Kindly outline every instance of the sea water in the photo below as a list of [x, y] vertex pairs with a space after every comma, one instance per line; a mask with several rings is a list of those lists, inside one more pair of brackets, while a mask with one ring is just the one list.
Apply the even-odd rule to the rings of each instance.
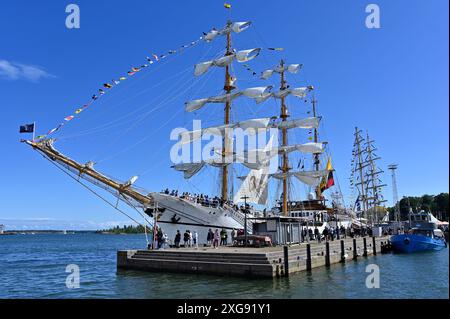
[[[449, 298], [449, 255], [447, 248], [437, 252], [428, 252], [412, 254], [386, 254], [359, 258], [357, 262], [349, 261], [344, 264], [336, 264], [328, 268], [322, 267], [292, 275], [288, 278], [264, 279], [255, 279], [200, 275], [163, 273], [151, 273], [140, 271], [116, 271], [116, 251], [123, 249], [145, 249], [146, 243], [144, 235], [110, 235], [90, 233], [79, 233], [75, 234], [48, 234], [0, 236], [0, 298], [195, 298], [370, 298]], [[374, 265], [379, 270], [378, 285], [367, 285], [368, 276], [373, 276]], [[79, 269], [79, 286], [67, 284], [69, 276], [73, 276], [73, 269]]]

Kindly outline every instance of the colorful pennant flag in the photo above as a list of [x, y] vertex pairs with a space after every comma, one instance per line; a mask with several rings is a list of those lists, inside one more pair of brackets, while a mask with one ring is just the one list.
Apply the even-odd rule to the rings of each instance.
[[[164, 58], [168, 56], [165, 54], [158, 55], [153, 53], [152, 55], [154, 60], [147, 56], [146, 60], [149, 64], [144, 64], [139, 67], [132, 67], [130, 71], [127, 72], [127, 76], [121, 76], [118, 81], [114, 79], [109, 83], [104, 83], [102, 87], [105, 88], [110, 89], [114, 86], [120, 84], [120, 82], [125, 80], [129, 77], [140, 71], [145, 68]], [[83, 110], [87, 108], [95, 101], [101, 96], [107, 93], [102, 89], [98, 89], [98, 95], [92, 95], [91, 100], [88, 104], [83, 105], [83, 107], [77, 109], [73, 112], [76, 115], [80, 114]], [[60, 129], [65, 123], [64, 121], [57, 127], [51, 130], [45, 135], [39, 135], [37, 138], [39, 139], [44, 138]], [[200, 38], [192, 42], [188, 45], [182, 45], [181, 48], [186, 48], [194, 45], [200, 42], [203, 38], [201, 35]], [[66, 122], [73, 120], [75, 115], [71, 115], [64, 118]], [[169, 50], [167, 54], [174, 54], [178, 52], [182, 52], [182, 50]]]

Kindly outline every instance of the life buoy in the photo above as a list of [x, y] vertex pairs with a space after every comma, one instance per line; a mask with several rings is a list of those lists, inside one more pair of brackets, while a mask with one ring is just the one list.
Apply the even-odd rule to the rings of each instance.
[[407, 246], [410, 242], [409, 238], [405, 238], [404, 241], [404, 242]]

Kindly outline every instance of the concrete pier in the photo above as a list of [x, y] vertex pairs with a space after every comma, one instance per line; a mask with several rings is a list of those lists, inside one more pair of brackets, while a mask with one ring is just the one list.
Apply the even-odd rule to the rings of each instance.
[[350, 260], [358, 260], [354, 257], [360, 257], [372, 255], [376, 251], [382, 251], [382, 246], [388, 242], [388, 237], [378, 237], [373, 240], [368, 240], [364, 238], [358, 238], [354, 240], [350, 238], [340, 240], [304, 243], [290, 246], [285, 246], [257, 248], [233, 247], [228, 246], [215, 249], [210, 247], [188, 248], [170, 248], [162, 250], [125, 250], [117, 252], [117, 269], [132, 269], [159, 272], [167, 272], [224, 275], [252, 277], [271, 277], [286, 276], [295, 273]]

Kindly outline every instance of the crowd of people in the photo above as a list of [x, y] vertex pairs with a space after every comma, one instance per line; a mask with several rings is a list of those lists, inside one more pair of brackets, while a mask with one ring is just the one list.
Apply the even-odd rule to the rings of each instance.
[[[157, 249], [162, 249], [166, 248], [169, 244], [168, 235], [165, 233], [163, 233], [161, 228], [159, 227], [158, 227], [155, 232], [154, 237], [154, 248]], [[152, 246], [152, 244], [148, 244], [149, 248], [153, 247]]]
[[174, 245], [177, 249], [178, 248], [180, 247], [181, 239], [183, 239], [184, 248], [185, 247], [193, 247], [198, 248], [198, 233], [195, 231], [191, 232], [190, 230], [186, 230], [182, 236], [181, 233], [178, 229], [174, 240]]
[[352, 238], [369, 236], [373, 235], [371, 229], [367, 227], [358, 228], [352, 227], [344, 227], [342, 224], [340, 227], [326, 226], [321, 233], [317, 227], [313, 229], [310, 227], [304, 227], [301, 232], [301, 242], [317, 240], [319, 243], [324, 240], [329, 241], [344, 239], [348, 237]]
[[[179, 194], [178, 190], [170, 190], [167, 188], [161, 192], [165, 194], [176, 197], [190, 201], [194, 203], [201, 204], [202, 206], [218, 208], [216, 207], [223, 207], [232, 208], [237, 211], [237, 210], [241, 210], [245, 209], [244, 205], [239, 206], [229, 200], [224, 200], [223, 198], [216, 196], [210, 196], [200, 193], [194, 193], [194, 194], [187, 192], [183, 192]], [[252, 206], [247, 205], [247, 209], [252, 209]]]

